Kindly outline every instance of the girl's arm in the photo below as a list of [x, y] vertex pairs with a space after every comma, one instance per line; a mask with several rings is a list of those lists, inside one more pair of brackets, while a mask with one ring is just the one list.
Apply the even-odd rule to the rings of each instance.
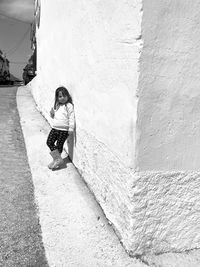
[[51, 108], [50, 113], [50, 117], [53, 118], [54, 118], [55, 113], [53, 108]]
[[69, 124], [69, 133], [72, 133], [74, 130], [75, 121], [74, 108], [72, 104], [68, 104], [67, 107], [68, 114]]

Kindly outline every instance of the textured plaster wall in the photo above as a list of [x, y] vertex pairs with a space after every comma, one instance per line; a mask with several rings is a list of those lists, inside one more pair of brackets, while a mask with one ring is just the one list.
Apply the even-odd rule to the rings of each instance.
[[[199, 3], [195, 0], [192, 6], [189, 1], [151, 1], [143, 0], [143, 7], [141, 1], [111, 1], [64, 1], [42, 0], [40, 28], [37, 33], [38, 55], [38, 75], [31, 83], [33, 95], [39, 108], [48, 120], [48, 111], [53, 103], [55, 88], [62, 84], [68, 87], [74, 99], [77, 125], [75, 153], [73, 159], [75, 164], [111, 222], [127, 251], [133, 255], [141, 255], [145, 253], [160, 253], [170, 251], [182, 251], [200, 246], [199, 215], [200, 191], [199, 180], [200, 174], [188, 170], [198, 170], [198, 147], [199, 98], [198, 87], [199, 45], [198, 13]], [[135, 137], [136, 141], [136, 168], [139, 172], [134, 172]], [[144, 45], [139, 69], [138, 61], [144, 40]], [[141, 40], [141, 23], [143, 11], [142, 36]], [[139, 98], [139, 108], [137, 109], [137, 94]]]
[[179, 0], [171, 1], [143, 0], [143, 9], [142, 32], [143, 47], [140, 62], [140, 74], [138, 92], [139, 99], [138, 106], [136, 156], [136, 167], [138, 179], [134, 175], [132, 186], [131, 196], [133, 211], [132, 216], [133, 228], [131, 241], [133, 241], [132, 249], [139, 254], [146, 253], [160, 253], [170, 251], [178, 252], [200, 247], [199, 223], [200, 219], [199, 213], [200, 193], [199, 181], [200, 157], [200, 71], [200, 30], [198, 26], [200, 22], [199, 12], [200, 8], [200, 1], [183, 1]]
[[77, 123], [77, 127], [85, 130], [96, 138], [100, 142], [104, 143], [127, 167], [134, 168], [135, 144], [135, 131], [137, 108], [137, 100], [136, 93], [138, 82], [138, 62], [141, 46], [140, 36], [141, 32], [141, 0], [117, 1], [112, 0], [110, 1], [66, 1], [62, 0], [58, 1], [51, 1], [43, 0], [41, 7], [41, 16], [40, 27], [37, 33], [38, 47], [38, 85], [39, 89], [34, 93], [38, 103], [46, 114], [53, 102], [54, 92], [56, 87], [63, 84], [68, 87], [71, 92], [74, 99]]
[[78, 148], [79, 159], [76, 163], [81, 173], [102, 207], [107, 217], [111, 222], [122, 242], [129, 254], [134, 256], [154, 253], [156, 254], [168, 252], [180, 252], [200, 247], [200, 198], [200, 173], [196, 172], [133, 172], [124, 167], [118, 160], [104, 145], [99, 143], [93, 138], [89, 138], [86, 132], [80, 131], [82, 138]]
[[141, 74], [139, 84], [138, 132], [137, 137], [137, 155], [136, 166], [137, 170], [142, 171], [150, 170], [157, 171], [169, 171], [200, 170], [200, 89], [200, 26], [199, 28], [200, 18], [199, 14], [200, 6], [200, 1], [196, 0], [192, 1], [188, 0], [177, 0], [173, 1], [169, 0], [143, 0], [143, 7], [142, 38], [144, 42], [140, 66]]
[[134, 254], [150, 254], [154, 253], [157, 254], [167, 252], [181, 252], [200, 247], [200, 211], [200, 173], [196, 172], [140, 172], [135, 174], [131, 185], [129, 188], [131, 195], [130, 199], [133, 207], [130, 217], [132, 218], [132, 235], [130, 239], [133, 242], [131, 247]]
[[[141, 23], [142, 17], [141, 0], [99, 1], [90, 1], [42, 0], [41, 5], [41, 13], [40, 26], [37, 32], [37, 77], [31, 82], [32, 90], [37, 106], [48, 120], [49, 118], [49, 110], [53, 103], [56, 86], [65, 85], [70, 91], [74, 100], [76, 119], [76, 144], [74, 148], [73, 161], [101, 205], [107, 217], [112, 223], [127, 250], [131, 249], [132, 243], [131, 239], [132, 231], [130, 221], [130, 212], [133, 208], [130, 202], [130, 186], [133, 176], [135, 149], [135, 141], [137, 106], [137, 94], [139, 71], [139, 59], [142, 45], [141, 36]], [[69, 144], [71, 148], [71, 139]]]

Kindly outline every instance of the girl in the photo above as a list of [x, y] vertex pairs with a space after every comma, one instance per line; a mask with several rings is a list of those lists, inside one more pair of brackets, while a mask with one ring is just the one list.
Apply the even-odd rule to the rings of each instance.
[[61, 154], [63, 150], [63, 145], [67, 138], [70, 133], [73, 133], [74, 127], [74, 108], [73, 104], [72, 99], [68, 91], [65, 87], [58, 87], [55, 92], [55, 98], [54, 107], [50, 110], [50, 115], [52, 119], [52, 123], [51, 124], [52, 128], [49, 134], [46, 142], [51, 151], [50, 154], [54, 160], [48, 165], [49, 169], [55, 169], [59, 168], [62, 163], [63, 165], [63, 159], [61, 158]]

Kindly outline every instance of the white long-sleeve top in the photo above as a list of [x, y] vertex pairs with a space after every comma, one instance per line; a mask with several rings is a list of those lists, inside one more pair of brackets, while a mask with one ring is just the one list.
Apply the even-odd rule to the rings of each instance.
[[54, 108], [54, 117], [52, 118], [52, 122], [51, 124], [52, 128], [59, 130], [68, 131], [72, 132], [74, 129], [75, 122], [74, 109], [73, 105], [70, 103], [65, 104], [67, 105], [60, 105], [58, 109], [56, 111]]

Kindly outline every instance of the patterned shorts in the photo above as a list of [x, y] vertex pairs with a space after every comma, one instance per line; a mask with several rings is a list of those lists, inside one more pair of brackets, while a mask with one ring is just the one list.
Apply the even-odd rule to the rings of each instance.
[[58, 149], [59, 153], [62, 153], [63, 149], [63, 146], [68, 136], [68, 131], [57, 130], [55, 129], [51, 129], [51, 130], [48, 136], [46, 144], [47, 144], [47, 145], [50, 149], [52, 151], [56, 149]]

